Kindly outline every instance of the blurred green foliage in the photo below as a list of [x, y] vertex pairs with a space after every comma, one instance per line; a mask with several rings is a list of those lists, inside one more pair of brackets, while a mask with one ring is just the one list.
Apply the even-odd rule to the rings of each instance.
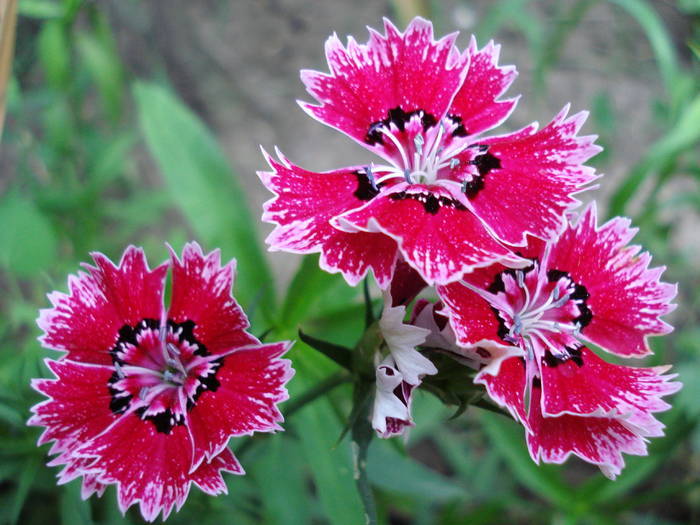
[[[10, 85], [3, 156], [12, 173], [2, 183], [0, 210], [1, 355], [0, 362], [0, 523], [81, 525], [142, 522], [136, 511], [120, 516], [112, 489], [100, 500], [80, 501], [78, 482], [56, 487], [53, 470], [45, 467], [47, 447], [34, 446], [40, 429], [25, 427], [30, 407], [40, 399], [28, 386], [30, 378], [48, 375], [41, 359], [51, 354], [37, 344], [36, 309], [48, 306], [44, 294], [55, 289], [65, 290], [66, 274], [76, 271], [92, 249], [116, 258], [130, 241], [144, 246], [154, 262], [165, 258], [164, 239], [178, 249], [186, 239], [195, 238], [207, 248], [221, 247], [224, 258], [237, 257], [241, 275], [235, 293], [251, 314], [255, 334], [270, 330], [270, 338], [295, 338], [299, 325], [310, 333], [350, 347], [361, 332], [365, 314], [356, 289], [348, 288], [340, 277], [319, 271], [316, 257], [306, 257], [279, 301], [255, 219], [240, 183], [212, 133], [166, 83], [136, 77], [125, 68], [108, 18], [98, 2], [21, 0], [14, 75]], [[650, 0], [610, 0], [620, 18], [639, 25], [651, 49], [665, 93], [654, 103], [656, 140], [620, 181], [604, 180], [616, 187], [606, 206], [610, 214], [629, 214], [640, 228], [639, 239], [668, 270], [666, 279], [680, 282], [675, 335], [655, 341], [654, 363], [675, 363], [686, 386], [664, 418], [668, 437], [653, 441], [649, 458], [628, 457], [626, 470], [614, 484], [575, 460], [563, 467], [534, 465], [525, 449], [522, 428], [500, 416], [470, 408], [465, 416], [446, 422], [453, 411], [425, 393], [418, 396], [414, 407], [417, 426], [407, 447], [399, 441], [371, 443], [368, 472], [377, 492], [381, 521], [425, 525], [497, 523], [609, 524], [700, 523], [700, 328], [700, 307], [697, 227], [690, 242], [669, 242], [677, 233], [679, 213], [697, 219], [700, 212], [700, 2], [683, 0], [676, 6], [690, 24], [689, 41], [677, 43]], [[211, 499], [194, 490], [183, 510], [169, 519], [173, 523], [359, 524], [365, 522], [353, 478], [353, 465], [347, 438], [338, 444], [350, 408], [347, 384], [296, 411], [287, 421], [285, 434], [233, 441], [249, 475], [227, 478], [231, 495]], [[523, 36], [535, 61], [533, 83], [544, 92], [550, 72], [559, 65], [559, 53], [596, 1], [551, 2], [557, 13], [545, 23], [528, 0], [495, 0], [476, 26], [480, 42], [508, 29]], [[292, 395], [301, 395], [338, 371], [337, 365], [298, 341], [292, 354], [298, 374], [291, 385]], [[601, 92], [589, 101], [594, 125], [608, 151], [595, 160], [602, 172], [616, 152], [610, 140], [624, 116], [617, 113], [607, 93]], [[417, 2], [438, 24], [438, 33], [453, 29], [439, 2]], [[145, 178], [140, 167], [153, 162], [161, 177]], [[413, 3], [400, 2], [401, 16]]]

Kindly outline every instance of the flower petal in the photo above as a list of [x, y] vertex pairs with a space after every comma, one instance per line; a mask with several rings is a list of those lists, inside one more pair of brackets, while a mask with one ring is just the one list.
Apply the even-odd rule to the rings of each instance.
[[[596, 178], [594, 169], [582, 164], [602, 149], [593, 144], [596, 136], [576, 136], [588, 114], [583, 111], [566, 119], [568, 105], [542, 130], [536, 132], [536, 123], [512, 134], [479, 140], [482, 149], [474, 147], [468, 148], [459, 156], [463, 176], [469, 171], [470, 179], [465, 189], [474, 211], [504, 243], [520, 246], [526, 244], [526, 233], [547, 240], [557, 236], [565, 226], [565, 213], [580, 203], [572, 195], [584, 190], [586, 185]], [[453, 172], [451, 179], [456, 180], [461, 177]]]
[[382, 232], [396, 240], [406, 262], [416, 269], [428, 284], [445, 284], [460, 279], [464, 274], [497, 261], [505, 261], [513, 265], [522, 265], [523, 261], [494, 239], [479, 220], [462, 202], [463, 198], [444, 186], [400, 183], [385, 191], [361, 208], [345, 213], [332, 222], [347, 231]]
[[119, 329], [126, 325], [134, 325], [145, 318], [160, 319], [162, 310], [162, 298], [163, 284], [167, 269], [166, 263], [150, 271], [142, 249], [130, 245], [125, 251], [117, 267], [106, 257], [98, 252], [92, 255], [97, 266], [84, 265], [89, 273], [79, 272], [77, 276], [68, 276], [69, 294], [54, 292], [48, 295], [53, 307], [41, 310], [37, 323], [44, 333], [40, 340], [47, 348], [68, 352], [67, 357], [73, 360], [99, 364], [111, 364], [110, 350], [116, 342]]
[[524, 405], [525, 377], [526, 377], [524, 359], [518, 357], [514, 357], [503, 360], [496, 375], [486, 370], [482, 370], [474, 379], [474, 384], [481, 384], [485, 386], [490, 397], [494, 401], [500, 406], [506, 408], [514, 418], [523, 424], [529, 430], [531, 429], [527, 412]]
[[224, 471], [239, 475], [245, 474], [243, 469], [234, 455], [228, 448], [224, 448], [217, 456], [208, 461], [204, 461], [200, 465], [191, 475], [192, 481], [204, 492], [213, 496], [227, 493], [227, 487], [220, 473]]
[[231, 294], [235, 269], [235, 259], [221, 267], [219, 249], [204, 255], [198, 243], [189, 243], [184, 246], [181, 261], [171, 249], [171, 260], [173, 271], [171, 306], [168, 312], [169, 320], [176, 323], [190, 321], [194, 322], [194, 334], [198, 341], [204, 345], [210, 353], [217, 354], [246, 345], [257, 343], [257, 339], [245, 331], [249, 326], [248, 319]]
[[668, 381], [675, 376], [662, 375], [668, 368], [636, 368], [611, 364], [604, 361], [587, 348], [582, 346], [580, 356], [562, 362], [555, 359], [545, 359], [541, 367], [542, 379], [542, 412], [545, 417], [555, 417], [563, 414], [578, 415], [603, 415], [623, 419], [637, 428], [646, 436], [662, 436], [663, 425], [650, 414], [666, 410], [671, 406], [660, 398], [680, 390], [681, 383]]
[[337, 215], [361, 206], [377, 194], [363, 168], [348, 168], [322, 173], [308, 171], [292, 164], [280, 154], [281, 162], [265, 154], [267, 160], [273, 171], [258, 173], [265, 186], [277, 196], [264, 204], [263, 220], [277, 225], [266, 241], [272, 250], [283, 250], [295, 253], [308, 253], [321, 252], [320, 266], [325, 270], [334, 273], [340, 271], [350, 285], [356, 285], [371, 268], [379, 284], [383, 289], [389, 284], [397, 255], [396, 243], [390, 238], [380, 234], [360, 232], [351, 234], [334, 228], [329, 221]]
[[572, 454], [590, 463], [597, 465], [606, 477], [613, 479], [619, 474], [624, 466], [623, 453], [635, 455], [647, 455], [646, 440], [619, 419], [599, 417], [582, 417], [570, 415], [564, 415], [557, 417], [543, 417], [540, 408], [540, 389], [534, 386], [529, 422], [532, 432], [527, 434], [528, 447], [532, 458], [537, 464], [541, 460], [545, 462], [561, 464]]
[[432, 23], [419, 17], [414, 19], [402, 34], [388, 19], [384, 20], [385, 36], [371, 29], [368, 44], [359, 44], [351, 37], [345, 47], [335, 33], [326, 41], [326, 53], [330, 74], [307, 70], [302, 71], [301, 78], [307, 90], [320, 104], [301, 103], [302, 108], [314, 118], [345, 133], [363, 145], [390, 159], [395, 151], [385, 148], [380, 136], [372, 135], [373, 126], [384, 122], [393, 122], [401, 128], [410, 115], [422, 111], [424, 125], [435, 125], [446, 113], [455, 94], [463, 82], [468, 62], [467, 54], [462, 55], [454, 45], [456, 34], [449, 35], [438, 41], [434, 41]]
[[505, 100], [497, 100], [507, 90], [517, 75], [517, 71], [514, 66], [498, 66], [498, 60], [500, 52], [500, 45], [496, 45], [491, 41], [479, 51], [476, 40], [473, 36], [468, 51], [470, 59], [467, 77], [455, 97], [449, 110], [449, 114], [453, 119], [458, 118], [460, 123], [463, 127], [461, 132], [466, 135], [474, 135], [495, 127], [505, 121], [516, 105], [518, 97]]
[[[435, 289], [445, 306], [444, 312], [448, 317], [458, 342], [462, 346], [470, 346], [486, 340], [502, 343], [498, 313], [491, 307], [487, 301], [461, 283], [457, 282], [443, 286], [439, 286]], [[498, 272], [494, 269], [505, 268], [501, 265], [497, 264], [484, 269], [479, 269], [467, 276], [470, 283], [477, 281], [484, 290], [494, 281], [489, 276]]]
[[420, 385], [422, 376], [436, 374], [437, 370], [433, 363], [415, 348], [423, 343], [430, 331], [424, 328], [403, 323], [406, 311], [405, 306], [392, 307], [390, 294], [386, 293], [383, 313], [379, 321], [379, 325], [381, 333], [393, 359], [404, 380], [411, 385]]
[[379, 436], [384, 439], [404, 434], [408, 427], [415, 426], [411, 416], [412, 391], [414, 386], [404, 381], [403, 376], [396, 366], [392, 356], [388, 356], [376, 369], [376, 389], [372, 415], [372, 426]]
[[647, 252], [639, 253], [639, 246], [626, 246], [637, 230], [630, 228], [630, 220], [617, 217], [598, 227], [595, 204], [585, 210], [576, 224], [569, 227], [553, 247], [550, 256], [550, 267], [568, 272], [576, 282], [582, 284], [590, 295], [587, 302], [592, 314], [591, 322], [581, 330], [583, 337], [608, 351], [622, 356], [641, 357], [651, 352], [646, 340], [648, 335], [662, 335], [670, 332], [673, 328], [659, 318], [676, 308], [671, 302], [676, 293], [676, 286], [661, 281], [660, 277], [665, 267], [649, 268], [651, 257]]
[[98, 435], [111, 425], [118, 417], [110, 408], [112, 397], [107, 387], [108, 381], [115, 371], [112, 367], [88, 364], [63, 359], [60, 361], [46, 360], [47, 365], [55, 375], [57, 379], [35, 379], [32, 384], [34, 389], [50, 398], [38, 404], [32, 408], [33, 415], [27, 423], [32, 426], [42, 426], [46, 428], [38, 442], [38, 446], [54, 440], [50, 453], [55, 454], [73, 450], [86, 441]]
[[215, 391], [211, 390], [204, 392], [189, 413], [188, 421], [194, 442], [194, 454], [193, 467], [197, 466], [205, 457], [209, 460], [223, 450], [231, 436], [248, 435], [258, 432], [272, 432], [282, 429], [278, 424], [283, 418], [276, 405], [289, 397], [285, 385], [290, 380], [294, 373], [288, 360], [278, 358], [289, 349], [290, 343], [273, 343], [240, 348], [223, 357], [223, 363], [216, 375], [219, 385]]
[[147, 521], [153, 521], [161, 511], [166, 517], [176, 504], [179, 509], [188, 495], [190, 482], [189, 474], [192, 458], [192, 444], [187, 427], [180, 425], [175, 426], [169, 434], [158, 432], [150, 421], [144, 421], [132, 413], [119, 418], [110, 428], [99, 436], [83, 445], [76, 453], [84, 457], [95, 457], [100, 470], [98, 481], [107, 484], [118, 483], [118, 503], [121, 511], [125, 512], [132, 504], [139, 502], [142, 516]]

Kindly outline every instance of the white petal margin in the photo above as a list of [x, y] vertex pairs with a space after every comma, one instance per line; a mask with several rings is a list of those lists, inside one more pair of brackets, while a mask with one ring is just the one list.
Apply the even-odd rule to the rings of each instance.
[[431, 361], [416, 350], [417, 346], [422, 345], [430, 334], [430, 330], [404, 323], [403, 321], [406, 313], [405, 306], [391, 307], [392, 302], [390, 293], [384, 292], [384, 308], [379, 323], [381, 333], [399, 372], [407, 383], [415, 386], [420, 384], [423, 375], [435, 375], [438, 371]]

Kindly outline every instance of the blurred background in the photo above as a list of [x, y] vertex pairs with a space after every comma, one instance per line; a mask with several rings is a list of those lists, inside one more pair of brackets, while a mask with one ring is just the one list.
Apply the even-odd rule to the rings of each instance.
[[[372, 156], [346, 137], [306, 117], [294, 100], [308, 99], [299, 80], [300, 68], [326, 69], [322, 43], [333, 32], [366, 40], [366, 24], [379, 29], [385, 15], [402, 27], [417, 13], [432, 19], [439, 35], [458, 30], [461, 49], [475, 33], [481, 46], [492, 38], [502, 44], [501, 64], [515, 64], [521, 74], [508, 93], [525, 95], [501, 133], [536, 120], [546, 124], [566, 102], [591, 113], [583, 132], [598, 134], [605, 151], [591, 161], [604, 176], [594, 196], [605, 215], [627, 214], [641, 230], [636, 239], [654, 254], [654, 264], [668, 266], [665, 280], [679, 283], [678, 309], [667, 319], [677, 328], [673, 335], [651, 341], [656, 353], [645, 365], [672, 363], [686, 387], [672, 399], [674, 409], [662, 415], [668, 436], [653, 441], [648, 458], [627, 457], [627, 468], [615, 483], [607, 481], [593, 468], [574, 458], [562, 467], [534, 465], [525, 451], [523, 429], [504, 417], [473, 408], [451, 421], [453, 410], [426, 394], [418, 395], [413, 412], [417, 425], [406, 441], [372, 442], [368, 467], [383, 522], [394, 524], [671, 524], [700, 523], [700, 233], [700, 0], [481, 0], [445, 1], [157, 0], [8, 0], [0, 2], [3, 34], [0, 70], [6, 89], [5, 123], [0, 152], [0, 523], [51, 524], [142, 523], [137, 510], [120, 516], [113, 488], [103, 498], [81, 502], [78, 482], [56, 487], [54, 469], [45, 467], [48, 447], [35, 447], [41, 429], [25, 427], [30, 407], [41, 399], [28, 386], [30, 378], [49, 375], [41, 360], [54, 353], [38, 345], [37, 309], [49, 306], [45, 294], [56, 289], [66, 292], [66, 278], [95, 249], [117, 259], [128, 243], [144, 246], [153, 264], [166, 258], [166, 240], [178, 249], [190, 238], [240, 261], [236, 295], [250, 313], [256, 335], [270, 329], [275, 338], [295, 338], [297, 328], [351, 347], [362, 331], [363, 309], [357, 289], [317, 269], [317, 258], [266, 252], [263, 240], [272, 227], [259, 222], [262, 203], [270, 197], [254, 173], [266, 167], [258, 146], [278, 147], [300, 166], [319, 171], [367, 161]], [[195, 490], [171, 523], [306, 524], [358, 525], [365, 522], [353, 480], [348, 439], [337, 442], [350, 411], [347, 384], [289, 416], [285, 434], [231, 441], [249, 475], [226, 477], [230, 495], [213, 499]], [[332, 362], [298, 342], [291, 354], [298, 371], [290, 390], [299, 395], [338, 371]], [[10, 68], [7, 38], [16, 29], [15, 57]]]

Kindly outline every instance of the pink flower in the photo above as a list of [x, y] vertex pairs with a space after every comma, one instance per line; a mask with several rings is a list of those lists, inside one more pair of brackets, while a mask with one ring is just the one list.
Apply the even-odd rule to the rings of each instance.
[[[101, 253], [92, 254], [96, 266], [84, 265], [87, 271], [68, 278], [70, 294], [55, 292], [49, 295], [53, 308], [42, 310], [38, 322], [44, 333], [40, 340], [46, 347], [67, 353], [58, 360], [46, 360], [56, 379], [35, 379], [33, 387], [50, 398], [34, 407], [30, 425], [47, 427], [38, 443], [54, 442], [49, 453], [58, 455], [49, 465], [64, 465], [59, 484], [83, 476], [83, 497], [102, 493], [108, 484], [117, 484], [119, 508], [123, 511], [138, 501], [144, 518], [152, 522], [162, 510], [164, 520], [174, 508], [181, 509], [192, 482], [209, 495], [227, 492], [221, 470], [243, 475], [243, 469], [227, 447], [229, 437], [281, 430], [282, 416], [276, 405], [288, 398], [285, 385], [293, 374], [289, 361], [279, 358], [291, 346], [287, 342], [263, 344], [246, 331], [249, 322], [231, 294], [236, 261], [221, 266], [218, 250], [205, 256], [196, 242], [185, 246], [181, 261], [172, 251], [169, 261], [150, 271], [142, 249], [128, 247], [117, 267]], [[162, 306], [167, 269], [172, 268], [171, 302], [168, 310]]]
[[510, 134], [486, 137], [482, 134], [503, 122], [515, 107], [518, 98], [500, 99], [516, 76], [515, 68], [498, 66], [499, 47], [491, 42], [479, 50], [474, 39], [464, 53], [455, 46], [456, 33], [435, 41], [431, 23], [416, 17], [402, 34], [386, 19], [384, 36], [371, 29], [369, 42], [359, 45], [352, 37], [344, 47], [335, 34], [325, 44], [330, 73], [302, 71], [301, 79], [318, 104], [301, 103], [307, 114], [344, 133], [384, 159], [382, 164], [366, 163], [322, 173], [301, 169], [278, 152], [279, 161], [265, 154], [272, 171], [259, 173], [263, 182], [276, 196], [266, 203], [263, 220], [277, 225], [267, 240], [271, 249], [302, 253], [321, 252], [320, 267], [331, 272], [341, 272], [349, 283], [354, 285], [371, 269], [382, 289], [389, 284], [399, 254], [430, 285], [451, 283], [472, 270], [498, 262], [513, 266], [528, 264], [503, 245], [524, 246], [527, 233], [549, 241], [564, 229], [564, 213], [579, 203], [573, 196], [596, 178], [593, 169], [582, 164], [599, 151], [592, 136], [576, 136], [586, 117], [585, 111], [567, 118], [568, 106], [539, 132], [536, 123]]
[[527, 269], [513, 270], [500, 265], [478, 270], [465, 277], [463, 282], [437, 287], [459, 344], [465, 347], [479, 347], [486, 341], [520, 348], [523, 356], [507, 358], [497, 371], [483, 369], [474, 381], [483, 384], [494, 401], [505, 407], [526, 427], [528, 447], [534, 461], [561, 463], [572, 453], [598, 466], [607, 477], [614, 478], [624, 466], [622, 453], [646, 455], [646, 437], [663, 436], [663, 425], [651, 414], [670, 408], [661, 398], [677, 391], [682, 384], [669, 381], [674, 375], [664, 375], [669, 367], [638, 368], [609, 364], [583, 344], [589, 342], [621, 357], [641, 357], [650, 353], [646, 336], [669, 333], [672, 328], [659, 318], [672, 310], [676, 287], [659, 281], [663, 268], [649, 268], [650, 256], [635, 246], [626, 246], [637, 230], [629, 228], [629, 220], [617, 217], [598, 228], [595, 207], [590, 205], [574, 224], [569, 224], [557, 239], [548, 243], [532, 240], [522, 253], [533, 261]]

